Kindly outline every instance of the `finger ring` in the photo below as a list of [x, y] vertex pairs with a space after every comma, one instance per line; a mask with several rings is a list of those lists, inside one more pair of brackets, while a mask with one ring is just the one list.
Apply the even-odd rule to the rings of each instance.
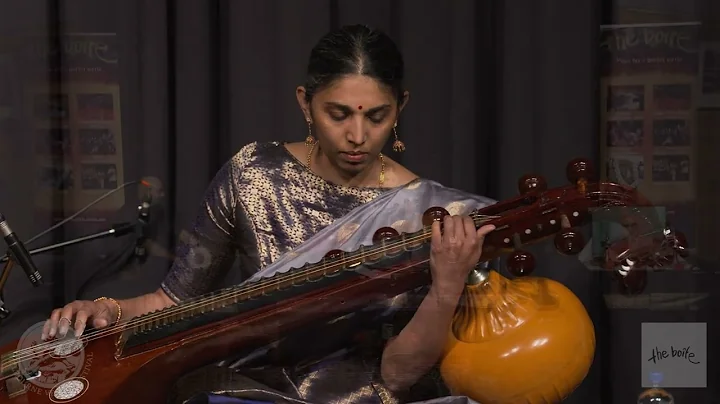
[[59, 324], [62, 320], [66, 320], [69, 324], [72, 324], [71, 320], [67, 318], [63, 317], [62, 316], [58, 322]]

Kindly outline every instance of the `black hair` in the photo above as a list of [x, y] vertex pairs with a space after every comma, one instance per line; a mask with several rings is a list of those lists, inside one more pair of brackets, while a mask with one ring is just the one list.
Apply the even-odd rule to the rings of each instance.
[[349, 25], [330, 32], [321, 38], [311, 51], [310, 57], [307, 69], [306, 98], [309, 103], [314, 94], [334, 81], [343, 76], [351, 74], [360, 74], [374, 78], [390, 88], [399, 103], [403, 101], [403, 91], [404, 63], [401, 53], [392, 39], [382, 31], [363, 25]]

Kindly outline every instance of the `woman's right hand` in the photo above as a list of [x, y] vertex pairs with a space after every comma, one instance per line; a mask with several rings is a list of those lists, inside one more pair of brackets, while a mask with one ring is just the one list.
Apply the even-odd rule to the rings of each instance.
[[107, 300], [93, 301], [85, 301], [82, 300], [69, 303], [64, 307], [53, 311], [50, 317], [46, 322], [43, 328], [42, 339], [46, 340], [54, 337], [63, 338], [71, 328], [74, 330], [75, 337], [79, 337], [84, 331], [88, 322], [91, 321], [94, 328], [102, 328], [115, 322], [118, 314], [117, 309], [112, 303]]
[[431, 237], [430, 266], [433, 286], [437, 286], [442, 290], [460, 291], [464, 288], [469, 273], [477, 264], [481, 257], [483, 245], [486, 235], [495, 230], [495, 225], [485, 225], [476, 230], [474, 220], [469, 216], [454, 216], [446, 215], [443, 220], [442, 231], [440, 222], [436, 221], [432, 224]]

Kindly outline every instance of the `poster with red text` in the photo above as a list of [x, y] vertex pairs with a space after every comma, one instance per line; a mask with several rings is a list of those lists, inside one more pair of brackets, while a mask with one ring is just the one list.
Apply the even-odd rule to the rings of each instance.
[[[46, 37], [29, 40], [29, 46], [23, 57], [27, 65], [37, 67], [28, 73], [24, 94], [25, 109], [34, 145], [37, 188], [35, 206], [41, 212], [46, 212], [59, 219], [72, 215], [105, 194], [116, 189], [123, 184], [123, 157], [118, 64], [118, 43], [116, 35], [111, 33], [63, 35], [59, 41], [49, 41]], [[83, 213], [79, 220], [92, 221], [104, 221], [106, 217], [119, 209], [125, 202], [124, 190], [120, 189]], [[60, 62], [61, 69], [56, 68], [50, 58]]]
[[602, 26], [601, 31], [601, 151], [606, 166], [605, 179], [634, 187], [656, 204], [663, 205], [691, 202], [695, 197], [695, 186], [696, 106], [694, 101], [699, 89], [699, 23], [649, 24]]

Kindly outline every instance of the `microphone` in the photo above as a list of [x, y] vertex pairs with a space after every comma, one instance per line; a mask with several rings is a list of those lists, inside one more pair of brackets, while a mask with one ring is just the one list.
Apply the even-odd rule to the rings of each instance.
[[4, 216], [0, 213], [0, 233], [4, 239], [11, 253], [15, 260], [22, 268], [33, 285], [33, 286], [37, 287], [43, 284], [42, 278], [33, 261], [29, 253], [21, 241], [12, 230], [8, 224]]
[[141, 180], [140, 184], [147, 188], [142, 196], [140, 205], [138, 206], [137, 229], [137, 238], [134, 252], [135, 256], [144, 259], [147, 253], [145, 245], [146, 236], [146, 229], [150, 222], [150, 210], [152, 202], [152, 186], [147, 180]]

